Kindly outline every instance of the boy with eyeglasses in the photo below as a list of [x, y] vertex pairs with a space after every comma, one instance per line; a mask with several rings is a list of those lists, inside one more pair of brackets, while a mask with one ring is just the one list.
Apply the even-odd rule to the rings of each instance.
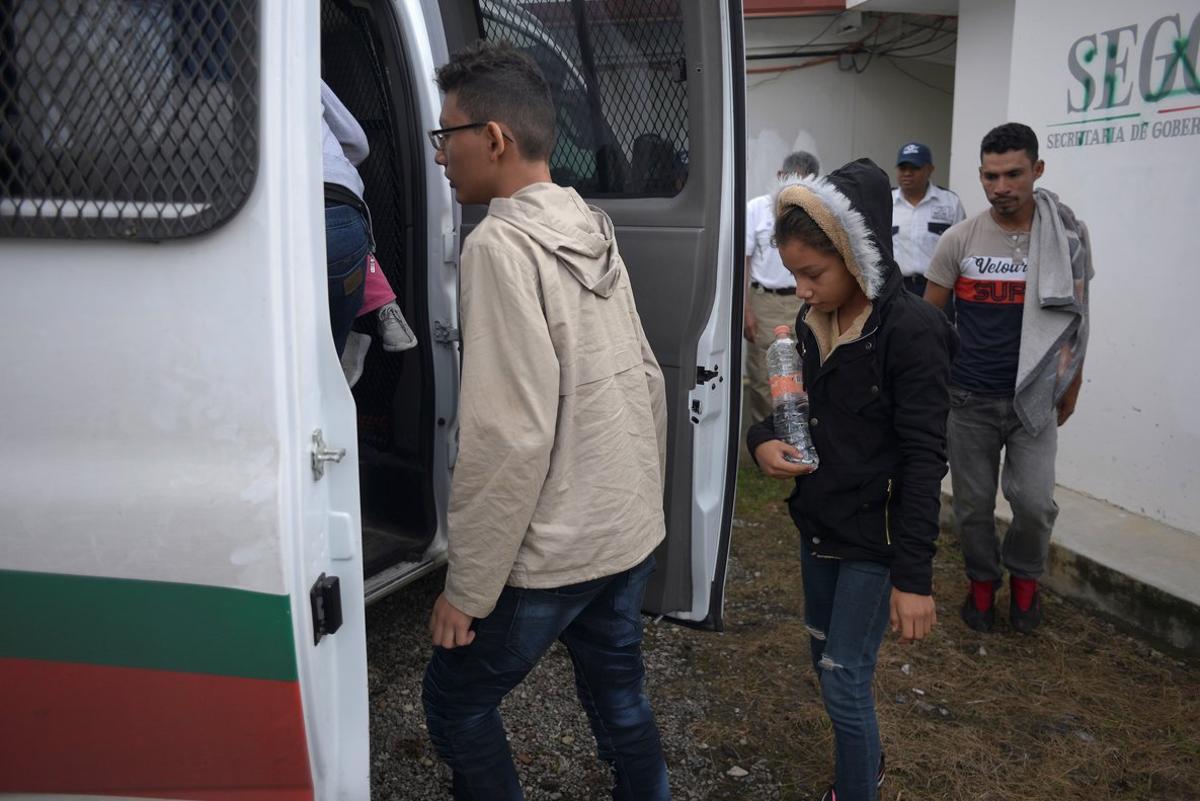
[[551, 180], [548, 161], [555, 140], [555, 113], [547, 83], [531, 58], [503, 43], [480, 42], [455, 54], [436, 76], [445, 97], [439, 128], [429, 136], [460, 203], [488, 203], [488, 214], [465, 240], [459, 269], [463, 358], [459, 413], [459, 447], [449, 509], [449, 563], [444, 591], [436, 602], [429, 622], [434, 648], [422, 689], [430, 738], [453, 773], [453, 794], [459, 800], [514, 801], [523, 797], [497, 706], [557, 640], [563, 642], [574, 664], [578, 696], [592, 723], [600, 757], [613, 767], [613, 799], [669, 799], [667, 772], [657, 728], [644, 688], [641, 609], [644, 590], [654, 567], [653, 551], [665, 535], [663, 492], [666, 440], [664, 379], [645, 337], [609, 217]]

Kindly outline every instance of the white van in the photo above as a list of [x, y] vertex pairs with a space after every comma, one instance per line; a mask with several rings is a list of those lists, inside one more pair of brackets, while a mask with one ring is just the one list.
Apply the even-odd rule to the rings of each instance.
[[[445, 562], [447, 490], [456, 455], [457, 261], [460, 243], [485, 210], [457, 207], [424, 133], [436, 126], [441, 103], [432, 75], [452, 50], [480, 36], [509, 39], [535, 56], [552, 84], [560, 124], [552, 174], [612, 215], [647, 333], [667, 378], [670, 418], [667, 527], [645, 610], [698, 626], [719, 628], [735, 471], [738, 427], [743, 147], [741, 9], [737, 0], [1, 0], [0, 5], [0, 531], [0, 583], [7, 603], [0, 627], [0, 794], [269, 801], [369, 797], [364, 606]], [[381, 262], [421, 343], [404, 354], [370, 350], [362, 378], [350, 391], [331, 342], [326, 306], [319, 78], [324, 77], [368, 132], [372, 154], [362, 167]]]

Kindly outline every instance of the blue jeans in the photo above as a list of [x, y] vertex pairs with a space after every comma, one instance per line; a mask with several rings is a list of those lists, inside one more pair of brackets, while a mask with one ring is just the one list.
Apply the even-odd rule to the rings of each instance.
[[836, 746], [836, 792], [838, 801], [877, 801], [876, 780], [881, 748], [872, 689], [873, 676], [881, 641], [889, 623], [891, 586], [889, 566], [875, 562], [843, 560], [817, 557], [803, 545], [801, 560], [805, 600], [805, 620], [810, 636], [811, 658], [819, 677], [823, 702], [834, 727]]
[[365, 282], [366, 261], [371, 249], [370, 231], [363, 214], [351, 205], [336, 204], [325, 207], [328, 288], [330, 321], [335, 347], [340, 358], [352, 326], [362, 305]]
[[435, 648], [423, 681], [423, 699], [429, 732], [436, 750], [453, 771], [453, 794], [456, 801], [520, 801], [523, 797], [497, 705], [519, 684], [557, 639], [566, 646], [574, 667], [577, 695], [589, 718], [601, 758], [613, 768], [613, 801], [666, 801], [670, 797], [666, 765], [655, 720], [644, 690], [641, 607], [646, 583], [654, 568], [653, 556], [635, 567], [612, 576], [553, 589], [528, 589], [506, 586], [490, 616], [474, 621], [475, 640], [468, 646], [452, 649]]

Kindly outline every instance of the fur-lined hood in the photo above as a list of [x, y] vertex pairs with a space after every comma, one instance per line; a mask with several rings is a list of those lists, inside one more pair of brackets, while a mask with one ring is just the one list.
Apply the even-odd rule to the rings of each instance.
[[866, 296], [873, 301], [878, 298], [886, 283], [890, 272], [899, 272], [892, 255], [891, 236], [891, 191], [887, 174], [869, 159], [864, 158], [847, 164], [824, 177], [803, 177], [789, 176], [781, 180], [771, 200], [776, 217], [790, 206], [802, 206], [834, 244], [851, 274], [855, 277]]

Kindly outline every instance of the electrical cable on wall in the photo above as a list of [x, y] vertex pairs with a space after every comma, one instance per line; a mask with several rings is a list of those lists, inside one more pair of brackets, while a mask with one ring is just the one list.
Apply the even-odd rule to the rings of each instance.
[[[876, 25], [869, 34], [849, 43], [821, 42], [821, 38], [830, 30], [841, 16], [834, 16], [818, 34], [789, 52], [777, 53], [758, 53], [747, 55], [747, 61], [800, 59], [819, 59], [819, 63], [827, 63], [827, 57], [836, 57], [844, 70], [853, 70], [859, 75], [868, 68], [876, 56], [886, 56], [890, 58], [920, 60], [939, 54], [957, 43], [957, 26], [948, 26], [953, 17], [933, 17], [933, 25], [906, 19], [901, 22], [900, 33], [880, 42], [885, 24], [892, 15], [881, 14], [876, 17]], [[803, 64], [780, 67], [747, 69], [747, 74], [777, 73], [814, 66], [816, 62], [807, 62]], [[867, 59], [863, 66], [858, 66], [858, 57], [866, 53]], [[923, 49], [932, 46], [930, 50]]]

